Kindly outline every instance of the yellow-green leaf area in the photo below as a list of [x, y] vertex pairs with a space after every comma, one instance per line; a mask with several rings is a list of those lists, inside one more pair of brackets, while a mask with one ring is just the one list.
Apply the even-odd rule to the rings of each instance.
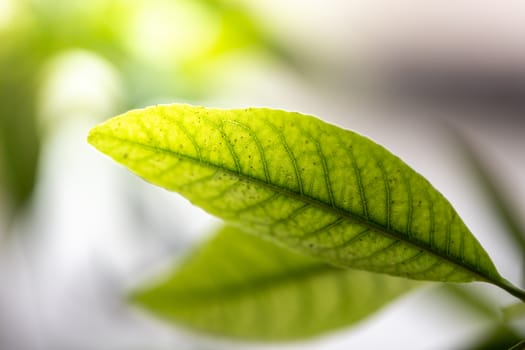
[[390, 301], [412, 289], [415, 284], [407, 280], [363, 271], [336, 268], [313, 258], [303, 256], [254, 236], [246, 234], [232, 227], [225, 227], [210, 240], [201, 246], [179, 265], [172, 268], [161, 280], [139, 290], [132, 296], [135, 303], [156, 315], [181, 327], [222, 336], [256, 340], [291, 340], [314, 336], [352, 324], [374, 313]]
[[90, 131], [89, 140], [94, 146], [151, 183], [179, 193], [207, 211], [248, 232], [265, 237], [336, 265], [350, 267], [418, 279], [455, 282], [488, 281], [508, 288], [507, 282], [500, 277], [489, 257], [446, 199], [426, 180], [398, 158], [381, 146], [361, 135], [326, 123], [314, 117], [291, 112], [261, 108], [229, 110], [174, 104], [134, 110], [109, 120]]

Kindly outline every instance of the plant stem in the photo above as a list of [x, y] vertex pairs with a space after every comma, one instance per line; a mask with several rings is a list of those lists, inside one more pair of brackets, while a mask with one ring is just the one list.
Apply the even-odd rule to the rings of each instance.
[[511, 348], [508, 350], [518, 350], [523, 349], [522, 346], [525, 345], [525, 340], [522, 341], [515, 345]]
[[501, 280], [501, 281], [497, 283], [497, 287], [498, 286], [519, 299], [525, 303], [525, 290], [523, 290], [515, 286], [511, 283], [508, 281], [504, 279]]

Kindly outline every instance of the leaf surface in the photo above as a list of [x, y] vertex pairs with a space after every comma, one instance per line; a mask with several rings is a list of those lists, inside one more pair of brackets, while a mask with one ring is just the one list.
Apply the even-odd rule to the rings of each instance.
[[316, 259], [301, 255], [231, 227], [225, 227], [211, 240], [200, 247], [181, 264], [160, 281], [137, 292], [133, 297], [136, 302], [155, 314], [178, 325], [222, 336], [264, 340], [290, 340], [311, 336], [352, 324], [368, 316], [393, 299], [410, 290], [416, 284], [407, 280], [363, 271], [335, 268]]
[[175, 104], [134, 110], [109, 120], [91, 131], [89, 141], [97, 148], [150, 182], [181, 194], [200, 207], [247, 232], [259, 235], [338, 265], [418, 279], [456, 282], [489, 281], [520, 295], [501, 278], [487, 254], [467, 228], [448, 201], [420, 175], [384, 148], [365, 137], [326, 123], [314, 117], [291, 112], [261, 108], [226, 110]]

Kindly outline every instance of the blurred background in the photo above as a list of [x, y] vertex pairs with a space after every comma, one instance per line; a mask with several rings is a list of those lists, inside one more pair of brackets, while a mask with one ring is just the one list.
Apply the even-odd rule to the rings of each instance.
[[480, 284], [467, 287], [442, 287], [434, 283], [394, 303], [356, 327], [297, 344], [244, 344], [212, 339], [170, 327], [125, 305], [127, 291], [201, 242], [220, 223], [178, 196], [142, 182], [86, 144], [87, 131], [95, 124], [130, 109], [160, 103], [181, 102], [218, 107], [264, 106], [303, 112], [364, 134], [390, 149], [432, 182], [448, 198], [493, 259], [503, 276], [523, 287], [525, 180], [525, 3], [518, 0], [501, 3], [472, 1], [414, 1], [262, 0], [103, 0], [81, 1], [41, 0], [0, 0], [0, 350], [83, 349], [377, 349], [387, 344], [389, 349], [500, 349], [525, 336], [524, 323], [502, 324], [499, 309], [515, 300], [492, 287]]

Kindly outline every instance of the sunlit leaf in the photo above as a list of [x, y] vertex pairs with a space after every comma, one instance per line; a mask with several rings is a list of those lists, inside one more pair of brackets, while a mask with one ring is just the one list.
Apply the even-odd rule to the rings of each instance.
[[135, 110], [110, 120], [92, 130], [88, 139], [92, 144], [148, 181], [181, 194], [197, 205], [246, 231], [263, 236], [337, 265], [357, 268], [417, 279], [457, 282], [478, 281], [491, 282], [522, 298], [523, 293], [501, 278], [487, 254], [467, 228], [447, 200], [421, 176], [381, 146], [362, 136], [301, 114], [261, 108], [226, 110], [180, 105], [167, 105]]
[[224, 336], [271, 340], [293, 339], [311, 336], [348, 325], [360, 320], [376, 311], [383, 305], [412, 288], [415, 284], [406, 280], [362, 271], [336, 268], [319, 261], [293, 252], [231, 227], [223, 228], [211, 241], [205, 244], [160, 282], [137, 293], [134, 298], [138, 303], [159, 316], [182, 326]]

